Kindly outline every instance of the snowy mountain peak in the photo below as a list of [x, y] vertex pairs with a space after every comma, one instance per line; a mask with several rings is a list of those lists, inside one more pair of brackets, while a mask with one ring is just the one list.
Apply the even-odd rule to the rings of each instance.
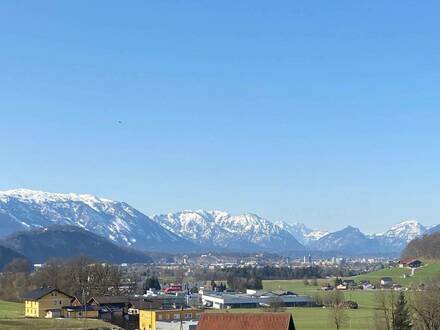
[[72, 201], [91, 202], [95, 203], [104, 202], [115, 202], [111, 200], [103, 198], [99, 198], [93, 195], [87, 194], [63, 193], [52, 193], [41, 191], [22, 188], [20, 189], [15, 189], [3, 191], [0, 191], [0, 200], [5, 200], [8, 198], [16, 198], [16, 199], [32, 201], [39, 203], [44, 202], [55, 202]]
[[323, 230], [312, 229], [306, 226], [305, 224], [297, 222], [293, 223], [289, 223], [281, 221], [277, 221], [276, 225], [292, 234], [299, 242], [303, 244], [307, 244], [311, 242], [319, 239], [330, 232]]
[[414, 220], [408, 220], [399, 223], [393, 226], [387, 231], [377, 236], [382, 236], [390, 238], [395, 238], [402, 239], [408, 242], [413, 239], [422, 235], [427, 231], [427, 228], [418, 222]]
[[154, 216], [153, 220], [166, 228], [182, 237], [187, 238], [199, 244], [213, 248], [218, 248], [230, 250], [245, 250], [249, 251], [264, 250], [272, 251], [289, 250], [297, 250], [303, 248], [291, 234], [276, 225], [270, 221], [255, 214], [249, 213], [238, 215], [231, 215], [227, 212], [198, 210], [193, 211], [188, 210], [180, 212]]
[[142, 249], [159, 250], [164, 248], [164, 244], [168, 244], [173, 243], [175, 247], [181, 246], [194, 247], [194, 245], [163, 228], [139, 211], [125, 203], [83, 194], [70, 194], [50, 193], [25, 189], [16, 189], [0, 192], [0, 219], [2, 223], [0, 230], [0, 236], [4, 236], [19, 230], [26, 230], [36, 228], [43, 228], [55, 225], [66, 225], [77, 226], [102, 236], [121, 245], [136, 247]]

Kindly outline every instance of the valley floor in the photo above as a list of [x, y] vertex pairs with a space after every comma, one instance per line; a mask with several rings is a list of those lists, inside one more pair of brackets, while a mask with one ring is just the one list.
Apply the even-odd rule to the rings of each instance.
[[[83, 320], [26, 319], [23, 316], [23, 304], [0, 301], [0, 329], [75, 329], [83, 328]], [[377, 295], [380, 290], [346, 290], [344, 294], [346, 300], [356, 301], [360, 307], [355, 310], [347, 310], [348, 321], [340, 330], [352, 329], [357, 330], [375, 329], [374, 321], [377, 311]], [[416, 271], [414, 276], [408, 277], [410, 270], [399, 268], [384, 269], [352, 278], [356, 281], [367, 280], [373, 283], [377, 283], [381, 277], [390, 276], [397, 283], [406, 286], [416, 283], [426, 282], [431, 280], [440, 278], [440, 262], [426, 262], [424, 267]], [[297, 330], [319, 330], [336, 328], [329, 322], [329, 308], [289, 308], [285, 310], [292, 313]], [[276, 290], [280, 289], [292, 291], [299, 294], [305, 294], [313, 297], [324, 294], [319, 288], [322, 283], [335, 281], [320, 279], [318, 286], [306, 285], [303, 280], [269, 280], [263, 281], [264, 290]], [[232, 309], [228, 310], [210, 310], [207, 312], [253, 313], [263, 311], [260, 309]], [[87, 328], [106, 328], [110, 324], [97, 320], [87, 320]]]

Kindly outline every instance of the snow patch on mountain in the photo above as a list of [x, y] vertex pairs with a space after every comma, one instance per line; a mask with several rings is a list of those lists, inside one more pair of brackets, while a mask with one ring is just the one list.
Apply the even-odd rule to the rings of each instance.
[[153, 220], [182, 237], [190, 239], [195, 242], [202, 245], [213, 248], [221, 248], [229, 250], [237, 250], [254, 251], [258, 250], [277, 251], [302, 250], [303, 246], [288, 232], [268, 220], [251, 213], [239, 215], [231, 215], [222, 211], [190, 210], [153, 216]]
[[71, 194], [51, 193], [26, 189], [16, 189], [0, 192], [0, 221], [3, 225], [0, 229], [0, 236], [4, 236], [19, 230], [26, 230], [54, 225], [72, 225], [80, 227], [125, 246], [131, 246], [146, 250], [159, 250], [183, 247], [189, 248], [195, 246], [162, 227], [145, 215], [126, 203], [84, 194]]
[[393, 226], [385, 232], [378, 235], [379, 236], [395, 239], [400, 239], [408, 242], [424, 234], [428, 229], [418, 222], [413, 220], [408, 220], [397, 224]]
[[328, 234], [330, 232], [323, 230], [312, 229], [301, 223], [289, 223], [281, 221], [275, 223], [276, 225], [292, 234], [299, 242], [306, 245], [313, 241], [315, 241]]

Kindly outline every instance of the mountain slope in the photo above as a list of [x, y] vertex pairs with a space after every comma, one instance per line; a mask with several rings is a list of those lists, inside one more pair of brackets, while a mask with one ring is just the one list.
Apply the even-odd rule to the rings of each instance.
[[86, 229], [123, 246], [129, 246], [145, 250], [170, 252], [184, 250], [196, 250], [197, 246], [163, 228], [148, 217], [126, 203], [114, 201], [89, 195], [49, 193], [24, 189], [18, 189], [0, 192], [0, 220], [2, 224], [0, 228], [0, 238], [19, 230], [46, 227], [53, 225], [74, 225]]
[[319, 230], [311, 229], [301, 223], [288, 223], [280, 221], [281, 222], [276, 222], [276, 225], [292, 234], [301, 244], [306, 245], [321, 238], [322, 237], [328, 234], [328, 232], [323, 230]]
[[369, 238], [358, 229], [351, 226], [349, 226], [341, 230], [331, 233], [321, 238], [310, 246], [314, 248], [314, 249], [322, 251], [335, 251], [350, 255], [359, 254], [372, 254], [385, 252], [380, 242], [373, 238]]
[[9, 236], [2, 241], [1, 244], [29, 258], [34, 263], [43, 263], [52, 258], [61, 258], [65, 259], [80, 255], [86, 255], [96, 260], [115, 263], [120, 263], [127, 262], [131, 263], [136, 262], [151, 262], [151, 258], [142, 252], [119, 246], [104, 238], [76, 226], [55, 226], [57, 225], [42, 229], [36, 229], [20, 232]]
[[420, 258], [430, 260], [440, 260], [440, 233], [438, 232], [432, 234], [423, 236], [422, 238], [416, 238], [410, 242], [402, 253], [402, 257], [407, 258]]
[[2, 245], [0, 245], [0, 273], [4, 267], [5, 266], [14, 259], [18, 258], [22, 258], [25, 259], [27, 258], [23, 255], [9, 248]]
[[399, 239], [408, 242], [412, 240], [417, 237], [421, 236], [427, 231], [426, 227], [425, 227], [416, 221], [410, 220], [408, 221], [404, 221], [391, 227], [390, 229], [381, 235], [382, 236], [394, 239]]
[[417, 221], [410, 220], [408, 221], [404, 221], [393, 226], [387, 231], [381, 234], [374, 235], [371, 237], [377, 240], [383, 245], [395, 251], [402, 251], [409, 242], [414, 239], [421, 236], [426, 233], [427, 229]]
[[425, 233], [426, 234], [430, 234], [439, 233], [440, 231], [440, 224], [435, 226], [434, 226], [428, 229]]
[[215, 211], [195, 210], [197, 211], [186, 211], [153, 216], [153, 220], [170, 230], [185, 238], [189, 239], [198, 244], [211, 248], [218, 248], [230, 251], [272, 251], [276, 252], [287, 251], [303, 250], [304, 248], [291, 234], [269, 221], [254, 214], [232, 215], [225, 212]]

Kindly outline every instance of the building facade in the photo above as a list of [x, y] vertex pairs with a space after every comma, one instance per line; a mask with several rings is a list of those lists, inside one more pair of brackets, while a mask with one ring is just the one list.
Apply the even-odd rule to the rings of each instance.
[[29, 293], [23, 297], [25, 304], [25, 317], [41, 318], [46, 317], [57, 317], [62, 315], [62, 309], [66, 306], [70, 306], [71, 302], [74, 298], [71, 296], [54, 288], [47, 287], [43, 287], [33, 291]]
[[158, 326], [159, 324], [164, 322], [173, 323], [188, 321], [192, 321], [200, 319], [201, 315], [203, 311], [199, 309], [179, 309], [175, 310], [140, 310], [139, 315], [139, 330], [160, 330]]

